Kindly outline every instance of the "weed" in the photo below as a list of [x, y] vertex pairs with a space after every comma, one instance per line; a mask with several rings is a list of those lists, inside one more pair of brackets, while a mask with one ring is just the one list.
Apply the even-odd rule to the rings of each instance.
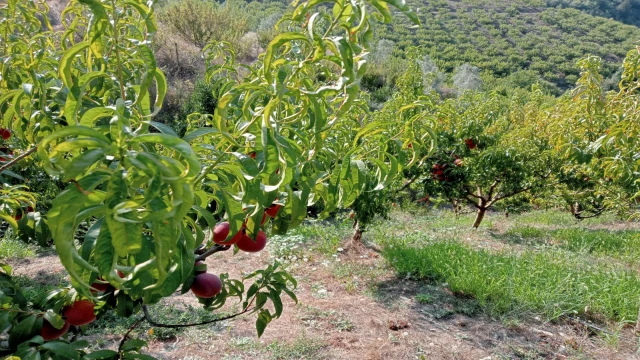
[[502, 322], [504, 327], [508, 329], [518, 329], [521, 323], [519, 319], [513, 317], [509, 317], [504, 319], [503, 320]]
[[312, 284], [311, 288], [312, 294], [315, 298], [327, 298], [329, 294], [328, 293], [328, 292], [324, 286], [320, 284]]
[[289, 235], [283, 236], [275, 235], [271, 237], [269, 244], [269, 252], [271, 256], [275, 258], [278, 262], [286, 264], [288, 263], [292, 263], [305, 258], [304, 253], [303, 245], [308, 239], [300, 235]]
[[0, 259], [4, 259], [8, 258], [17, 259], [32, 258], [36, 255], [35, 251], [33, 247], [28, 245], [22, 241], [18, 239], [9, 236], [5, 236], [4, 238], [0, 240]]
[[430, 294], [420, 294], [416, 295], [416, 301], [421, 304], [428, 304], [433, 302], [433, 296]]
[[355, 326], [351, 320], [347, 318], [337, 318], [339, 319], [332, 320], [331, 323], [339, 332], [343, 332], [344, 331], [349, 332], [355, 329]]

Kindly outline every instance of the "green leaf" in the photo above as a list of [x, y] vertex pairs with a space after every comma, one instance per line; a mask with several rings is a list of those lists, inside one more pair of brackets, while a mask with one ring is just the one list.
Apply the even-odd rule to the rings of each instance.
[[266, 51], [263, 64], [264, 70], [263, 74], [268, 83], [271, 83], [273, 80], [272, 71], [271, 67], [277, 50], [284, 45], [293, 41], [304, 41], [308, 43], [308, 40], [306, 36], [300, 33], [289, 32], [277, 35], [268, 45]]
[[4, 271], [5, 274], [10, 275], [12, 274], [12, 267], [8, 264], [0, 262], [0, 270]]
[[139, 105], [143, 99], [147, 98], [148, 89], [156, 75], [155, 73], [156, 69], [156, 60], [154, 55], [151, 49], [144, 45], [142, 45], [137, 47], [138, 57], [145, 63], [146, 70], [142, 77], [142, 80], [139, 86], [139, 92], [136, 100], [133, 106]]
[[131, 142], [150, 143], [156, 143], [167, 147], [167, 148], [175, 150], [183, 156], [189, 165], [187, 176], [192, 177], [196, 176], [200, 171], [200, 163], [195, 153], [189, 144], [180, 138], [166, 134], [144, 134], [131, 139]]
[[66, 182], [72, 180], [81, 175], [84, 175], [87, 171], [91, 169], [95, 163], [105, 158], [106, 152], [101, 148], [88, 150], [72, 159], [64, 169], [64, 174], [63, 181]]
[[81, 247], [81, 255], [83, 259], [88, 260], [93, 250], [98, 237], [100, 233], [102, 227], [104, 223], [104, 217], [97, 220], [88, 230], [85, 235], [83, 243]]
[[115, 252], [108, 227], [103, 218], [98, 221], [102, 223], [101, 224], [95, 244], [95, 248], [93, 252], [96, 265], [100, 273], [108, 275], [112, 273], [115, 259]]
[[79, 125], [87, 127], [92, 127], [98, 119], [108, 117], [112, 117], [115, 112], [113, 108], [103, 107], [95, 107], [97, 108], [92, 108], [86, 111], [81, 118]]
[[157, 359], [151, 356], [143, 354], [138, 354], [128, 353], [124, 355], [124, 359], [127, 360], [157, 360]]
[[154, 113], [150, 116], [154, 116], [158, 114], [162, 107], [163, 102], [167, 92], [167, 82], [166, 78], [164, 74], [158, 67], [155, 71], [154, 76], [156, 83], [156, 100], [154, 106]]
[[71, 67], [75, 58], [78, 54], [86, 49], [90, 46], [90, 42], [82, 42], [75, 45], [65, 52], [60, 61], [58, 73], [64, 85], [69, 88], [73, 87], [73, 80], [71, 72]]
[[126, 352], [131, 351], [140, 351], [143, 347], [147, 346], [147, 342], [143, 340], [139, 339], [128, 339], [123, 345], [122, 350]]
[[280, 297], [280, 293], [273, 289], [269, 289], [270, 295], [270, 299], [272, 300], [274, 307], [275, 312], [274, 317], [279, 317], [282, 313], [283, 309], [283, 305]]
[[256, 328], [258, 336], [259, 338], [264, 332], [264, 331], [269, 323], [271, 322], [272, 318], [268, 310], [264, 309], [262, 310], [261, 310], [256, 321]]
[[93, 190], [94, 188], [102, 183], [107, 179], [108, 173], [102, 172], [95, 172], [78, 181], [77, 185], [71, 185], [56, 197], [52, 202], [52, 206], [47, 215], [49, 224], [56, 248], [58, 254], [61, 262], [72, 278], [75, 282], [74, 286], [85, 286], [87, 291], [89, 286], [78, 274], [76, 268], [76, 264], [83, 268], [91, 271], [98, 272], [98, 270], [91, 265], [79, 255], [75, 246], [74, 236], [77, 225], [76, 221], [76, 217], [79, 212], [85, 208], [100, 204], [103, 199], [103, 194]]
[[80, 354], [75, 350], [73, 346], [72, 346], [67, 343], [59, 341], [51, 341], [46, 343], [42, 345], [41, 344], [41, 348], [48, 350], [53, 353], [62, 357], [65, 359], [80, 359]]
[[166, 134], [173, 136], [178, 137], [178, 136], [173, 129], [169, 126], [162, 123], [151, 121], [147, 121], [149, 122], [144, 122], [150, 125], [160, 131], [161, 133]]
[[14, 348], [18, 345], [30, 339], [38, 334], [40, 329], [42, 325], [42, 318], [40, 318], [35, 315], [29, 315], [12, 328], [9, 332], [9, 345]]
[[65, 322], [59, 314], [55, 313], [52, 309], [48, 309], [45, 313], [44, 318], [46, 320], [55, 328], [57, 329], [61, 329], [64, 325]]
[[107, 186], [107, 200], [106, 205], [109, 210], [106, 220], [111, 236], [111, 240], [116, 253], [120, 257], [125, 257], [129, 254], [134, 254], [141, 250], [142, 242], [142, 223], [123, 222], [116, 219], [116, 213], [115, 208], [128, 198], [128, 191], [123, 172], [118, 171], [113, 173]]
[[89, 353], [81, 358], [84, 360], [106, 360], [117, 359], [118, 355], [119, 354], [115, 351], [111, 350], [100, 350]]
[[130, 1], [126, 1], [125, 4], [132, 6], [137, 9], [140, 14], [141, 18], [144, 19], [147, 28], [147, 32], [152, 33], [157, 33], [157, 26], [153, 10], [146, 6], [140, 2]]
[[419, 25], [420, 21], [416, 13], [411, 10], [406, 4], [404, 0], [381, 0], [395, 7], [399, 10], [413, 22], [414, 24]]

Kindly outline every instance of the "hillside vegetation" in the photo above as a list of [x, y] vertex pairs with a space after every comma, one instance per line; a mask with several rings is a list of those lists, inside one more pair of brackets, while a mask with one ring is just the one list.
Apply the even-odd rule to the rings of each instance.
[[[376, 29], [376, 34], [379, 38], [394, 41], [401, 53], [411, 46], [422, 46], [443, 72], [450, 72], [464, 63], [469, 63], [500, 77], [529, 70], [563, 90], [575, 84], [580, 71], [575, 65], [577, 60], [587, 55], [595, 55], [605, 59], [602, 74], [609, 78], [619, 70], [619, 65], [628, 50], [640, 41], [640, 28], [608, 19], [590, 15], [585, 10], [598, 14], [597, 7], [580, 6], [582, 11], [571, 8], [552, 8], [543, 1], [521, 0], [510, 1], [502, 0], [436, 0], [430, 1], [410, 0], [409, 5], [416, 9], [422, 23], [420, 27], [411, 27], [409, 21], [397, 16], [393, 23]], [[554, 4], [559, 1], [548, 1]]]

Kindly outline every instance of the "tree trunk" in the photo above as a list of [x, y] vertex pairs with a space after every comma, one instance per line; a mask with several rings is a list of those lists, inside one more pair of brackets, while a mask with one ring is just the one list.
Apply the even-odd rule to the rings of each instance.
[[459, 217], [461, 208], [460, 209], [460, 204], [458, 201], [458, 200], [453, 199], [449, 199], [452, 205], [455, 217], [457, 218]]
[[477, 214], [475, 221], [473, 225], [474, 229], [477, 229], [480, 225], [486, 213], [487, 208], [479, 208]]
[[361, 245], [362, 243], [362, 232], [359, 226], [359, 224], [357, 220], [354, 223], [354, 233], [352, 239], [352, 243], [355, 245]]

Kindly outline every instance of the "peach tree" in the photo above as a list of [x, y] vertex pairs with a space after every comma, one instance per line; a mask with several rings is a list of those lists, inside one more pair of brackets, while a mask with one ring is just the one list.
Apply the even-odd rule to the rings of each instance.
[[[212, 44], [204, 50], [211, 61], [208, 75], [223, 83], [216, 113], [189, 116], [187, 133], [179, 137], [170, 127], [152, 120], [161, 108], [168, 85], [151, 49], [157, 28], [152, 2], [137, 0], [72, 0], [61, 15], [62, 29], [53, 30], [46, 20], [48, 9], [44, 1], [11, 1], [1, 8], [0, 106], [3, 128], [11, 133], [11, 153], [1, 159], [1, 175], [13, 177], [14, 186], [3, 186], [1, 217], [18, 232], [27, 231], [15, 220], [24, 213], [29, 220], [24, 226], [45, 239], [50, 235], [71, 283], [38, 299], [28, 299], [12, 277], [9, 264], [0, 264], [0, 355], [13, 354], [17, 358], [90, 359], [150, 359], [139, 351], [146, 343], [129, 335], [143, 321], [155, 327], [175, 327], [199, 325], [254, 313], [258, 335], [283, 312], [282, 294], [294, 298], [295, 280], [276, 263], [233, 280], [225, 273], [216, 275], [206, 269], [216, 267], [209, 257], [225, 250], [258, 252], [267, 244], [267, 232], [283, 233], [304, 221], [307, 205], [320, 201], [326, 209], [349, 206], [364, 188], [363, 166], [385, 175], [393, 158], [381, 157], [371, 163], [356, 141], [345, 143], [336, 134], [358, 116], [359, 82], [366, 68], [367, 49], [373, 37], [372, 20], [391, 21], [390, 4], [417, 22], [416, 15], [397, 0], [331, 1], [329, 8], [320, 1], [303, 2], [281, 23], [287, 28], [271, 41], [257, 63], [250, 66], [235, 65], [233, 51], [225, 44]], [[163, 324], [154, 320], [149, 307], [176, 292], [196, 294], [206, 309], [218, 310], [233, 298], [239, 302], [239, 312], [196, 324]], [[109, 311], [124, 317], [139, 316], [116, 349], [87, 353], [87, 342], [66, 334], [68, 330], [78, 334], [88, 324]], [[19, 185], [21, 167], [39, 167], [63, 187], [43, 214], [34, 212], [36, 196]], [[381, 188], [387, 176], [379, 176]]]
[[468, 92], [455, 99], [449, 99], [437, 105], [429, 112], [435, 119], [434, 131], [437, 135], [437, 150], [422, 169], [422, 182], [427, 196], [439, 196], [455, 204], [465, 204], [472, 207], [477, 213], [473, 228], [479, 227], [487, 211], [498, 202], [502, 202], [528, 192], [543, 190], [547, 187], [555, 185], [556, 181], [554, 177], [559, 165], [558, 159], [553, 153], [549, 139], [543, 136], [535, 123], [525, 116], [530, 108], [539, 106], [539, 91], [521, 98], [516, 96], [509, 98], [497, 93], [488, 94]]
[[640, 47], [629, 51], [623, 65], [623, 71], [617, 91], [603, 93], [601, 89], [602, 77], [599, 73], [602, 63], [601, 59], [591, 57], [581, 61], [581, 78], [578, 84], [570, 117], [572, 125], [582, 133], [586, 133], [584, 145], [572, 147], [578, 150], [577, 163], [592, 174], [590, 180], [595, 183], [594, 193], [600, 200], [601, 208], [615, 210], [622, 214], [627, 214], [637, 218], [638, 212], [638, 197], [640, 193], [638, 178], [640, 171], [640, 144], [638, 140], [640, 129], [638, 125], [640, 97]]
[[[352, 126], [346, 127], [352, 132], [345, 137], [352, 140], [353, 146], [369, 156], [368, 163], [372, 165], [363, 175], [363, 191], [354, 195], [350, 216], [354, 222], [353, 242], [358, 244], [368, 225], [378, 216], [386, 217], [389, 213], [398, 192], [407, 186], [411, 180], [405, 181], [417, 168], [421, 167], [435, 148], [437, 138], [432, 129], [433, 124], [429, 116], [425, 115], [425, 109], [430, 109], [433, 103], [430, 98], [423, 95], [423, 82], [417, 62], [411, 62], [410, 66], [397, 82], [398, 89], [382, 108], [359, 120]], [[409, 57], [414, 58], [418, 56], [418, 49], [408, 49]]]

